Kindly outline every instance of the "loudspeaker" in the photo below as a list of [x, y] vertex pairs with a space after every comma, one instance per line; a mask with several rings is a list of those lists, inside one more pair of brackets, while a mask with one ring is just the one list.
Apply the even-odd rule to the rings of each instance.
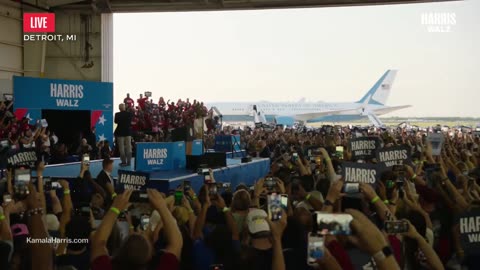
[[206, 164], [205, 162], [201, 162], [205, 160], [204, 156], [200, 155], [186, 155], [186, 169], [189, 170], [197, 171], [198, 168], [203, 164], [207, 165]]
[[227, 166], [226, 157], [226, 153], [222, 152], [209, 152], [199, 156], [190, 155], [186, 155], [186, 168], [189, 170], [197, 171], [197, 169], [201, 167], [210, 168], [214, 168], [225, 167]]
[[226, 159], [226, 153], [224, 152], [207, 152], [209, 153], [205, 153], [204, 158], [205, 158], [205, 162], [208, 166], [210, 168], [226, 167], [227, 166]]

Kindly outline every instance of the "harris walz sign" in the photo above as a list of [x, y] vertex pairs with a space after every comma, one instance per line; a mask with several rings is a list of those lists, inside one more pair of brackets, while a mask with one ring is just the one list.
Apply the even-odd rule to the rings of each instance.
[[35, 164], [37, 160], [37, 156], [36, 152], [32, 149], [23, 149], [25, 150], [16, 151], [9, 154], [7, 158], [7, 167], [11, 168], [18, 167], [24, 167], [35, 168]]
[[376, 149], [380, 148], [380, 139], [377, 137], [370, 136], [368, 137], [362, 137], [351, 139], [349, 144], [351, 153], [352, 153], [352, 159], [355, 160], [370, 160], [374, 158], [375, 158]]
[[377, 182], [380, 177], [381, 170], [378, 164], [364, 163], [346, 162], [342, 162], [342, 175], [345, 183], [364, 183], [373, 185]]
[[150, 174], [145, 172], [133, 171], [119, 170], [118, 173], [118, 179], [117, 184], [119, 188], [125, 190], [125, 189], [129, 189], [138, 191], [142, 191], [146, 190], [146, 188], [150, 179]]
[[460, 238], [461, 244], [466, 254], [478, 254], [480, 251], [480, 209], [476, 208], [478, 209], [473, 209], [463, 214], [459, 219], [459, 224]]
[[392, 167], [396, 165], [403, 165], [411, 163], [410, 152], [410, 148], [405, 145], [400, 145], [398, 146], [394, 146], [386, 148], [380, 149], [377, 151], [376, 156], [377, 162], [387, 167]]

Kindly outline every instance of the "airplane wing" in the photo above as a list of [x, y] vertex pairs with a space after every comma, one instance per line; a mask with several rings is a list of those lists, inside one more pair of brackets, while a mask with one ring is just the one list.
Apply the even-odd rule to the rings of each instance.
[[329, 111], [314, 113], [312, 113], [298, 114], [294, 116], [295, 120], [303, 121], [307, 121], [313, 119], [325, 116], [337, 115], [346, 114], [359, 114], [358, 108], [354, 108], [356, 109], [336, 110]]
[[382, 115], [385, 114], [398, 110], [411, 107], [411, 105], [404, 105], [400, 106], [395, 106], [382, 108], [378, 109], [374, 109], [373, 112], [378, 115]]

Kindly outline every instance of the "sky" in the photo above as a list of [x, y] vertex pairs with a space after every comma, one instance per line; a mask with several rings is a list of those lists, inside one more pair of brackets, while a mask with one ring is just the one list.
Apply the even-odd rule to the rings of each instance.
[[[279, 101], [296, 102], [303, 98], [312, 102], [349, 102], [359, 100], [388, 68], [399, 70], [387, 105], [412, 105], [412, 107], [391, 113], [385, 116], [419, 117], [446, 116], [480, 117], [480, 27], [480, 17], [476, 13], [480, 8], [480, 0], [467, 0], [454, 2], [348, 7], [236, 11], [151, 13], [114, 14], [114, 77], [115, 103], [121, 103], [128, 92], [136, 99], [140, 93], [151, 91], [156, 102], [161, 95], [166, 99], [193, 98], [207, 102], [232, 101]], [[449, 32], [429, 32], [429, 26], [422, 23], [422, 14], [445, 13], [454, 14], [455, 22], [442, 26], [445, 31], [449, 26]]]

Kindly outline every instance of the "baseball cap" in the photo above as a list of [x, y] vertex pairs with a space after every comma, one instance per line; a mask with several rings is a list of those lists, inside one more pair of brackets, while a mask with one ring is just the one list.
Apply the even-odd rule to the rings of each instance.
[[45, 216], [45, 222], [49, 231], [57, 231], [59, 228], [59, 221], [57, 217], [53, 214], [48, 214], [46, 215]]
[[258, 209], [254, 209], [250, 210], [246, 218], [246, 222], [248, 227], [248, 230], [250, 234], [257, 234], [263, 232], [270, 232], [270, 227], [266, 219], [267, 219], [267, 214], [264, 210]]

